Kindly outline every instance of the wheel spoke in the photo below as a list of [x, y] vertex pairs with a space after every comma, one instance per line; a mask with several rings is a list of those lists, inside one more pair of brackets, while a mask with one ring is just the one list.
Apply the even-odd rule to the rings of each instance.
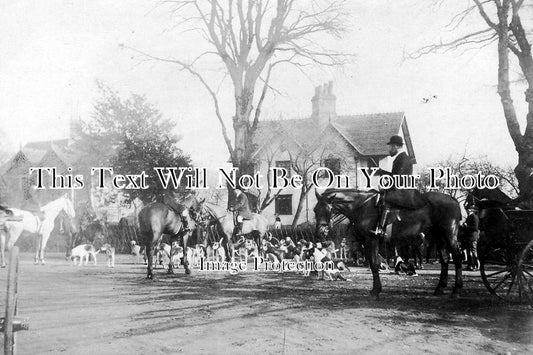
[[533, 277], [533, 274], [530, 273], [529, 270], [525, 269], [523, 269], [523, 272], [526, 273], [531, 277]]
[[502, 260], [501, 259], [497, 260], [485, 260], [484, 263], [486, 265], [490, 265], [507, 266], [508, 264], [508, 262], [506, 260]]
[[518, 284], [518, 288], [519, 298], [520, 304], [522, 301], [522, 275], [519, 271], [518, 273], [518, 278], [517, 280]]
[[530, 298], [530, 293], [533, 294], [533, 290], [532, 288], [528, 283], [527, 277], [525, 275], [521, 274], [520, 277], [524, 279], [521, 282], [521, 286], [520, 286], [523, 290], [522, 294], [526, 296], [525, 297], [529, 303], [533, 305], [533, 301], [531, 297]]
[[507, 291], [506, 296], [506, 297], [509, 296], [510, 293], [515, 281], [516, 277], [516, 273], [513, 273], [513, 276], [510, 284]]
[[501, 286], [503, 283], [504, 282], [510, 277], [511, 273], [507, 273], [509, 274], [506, 274], [502, 280], [494, 287], [492, 287], [493, 291], [495, 292], [497, 288]]
[[508, 272], [511, 270], [507, 269], [502, 269], [504, 270], [501, 270], [494, 272], [490, 274], [485, 273], [485, 274], [487, 278], [492, 277], [496, 275], [500, 274], [504, 272]]

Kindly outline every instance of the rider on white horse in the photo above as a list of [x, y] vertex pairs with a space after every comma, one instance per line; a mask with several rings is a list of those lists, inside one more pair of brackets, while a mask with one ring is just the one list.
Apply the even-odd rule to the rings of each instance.
[[253, 218], [251, 210], [249, 205], [248, 198], [241, 188], [235, 189], [236, 197], [236, 202], [232, 208], [230, 208], [230, 211], [233, 211], [236, 215], [237, 222], [234, 229], [233, 236], [239, 236], [242, 232], [243, 220], [249, 220]]

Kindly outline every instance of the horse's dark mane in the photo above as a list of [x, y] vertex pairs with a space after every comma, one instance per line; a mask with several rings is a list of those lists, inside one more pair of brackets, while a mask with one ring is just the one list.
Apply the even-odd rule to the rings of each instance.
[[349, 189], [333, 188], [329, 188], [327, 189], [326, 189], [322, 195], [322, 196], [327, 195], [338, 193], [376, 193], [379, 192], [373, 189], [369, 190], [364, 190], [353, 188]]
[[347, 189], [328, 189], [320, 196], [327, 198], [333, 197], [337, 202], [350, 202], [348, 203], [354, 202], [354, 196], [349, 196], [356, 194], [360, 197], [360, 196], [364, 196], [375, 195], [376, 193], [375, 191], [371, 190]]

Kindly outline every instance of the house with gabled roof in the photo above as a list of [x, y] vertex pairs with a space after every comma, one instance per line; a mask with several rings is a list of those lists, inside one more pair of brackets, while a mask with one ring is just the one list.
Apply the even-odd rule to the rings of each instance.
[[[104, 190], [96, 189], [94, 182], [97, 176], [92, 176], [81, 163], [82, 155], [78, 149], [73, 138], [29, 142], [22, 147], [8, 160], [0, 166], [0, 203], [13, 207], [29, 210], [34, 210], [66, 193], [70, 196], [76, 206], [83, 205], [88, 201], [98, 214], [106, 217], [107, 221], [118, 223], [121, 217], [128, 216], [136, 211], [138, 205], [122, 206], [121, 197], [116, 198], [120, 193], [110, 188]], [[44, 189], [35, 189], [37, 173], [29, 174], [29, 167], [54, 167], [57, 173], [64, 176], [80, 174], [84, 177], [84, 187], [79, 189], [51, 189], [51, 179], [48, 173], [44, 174]], [[71, 122], [71, 137], [76, 136], [72, 124], [80, 124]], [[111, 195], [114, 201], [105, 201]]]
[[[0, 167], [0, 198], [2, 203], [21, 208], [34, 208], [29, 204], [34, 204], [36, 199], [38, 203], [44, 204], [56, 198], [61, 194], [68, 192], [74, 193], [72, 190], [65, 189], [57, 190], [48, 189], [38, 190], [32, 190], [32, 186], [34, 186], [36, 181], [36, 173], [29, 175], [29, 167], [55, 167], [58, 174], [73, 174], [67, 169], [70, 167], [75, 167], [79, 156], [71, 148], [71, 141], [68, 139], [59, 139], [57, 140], [28, 142], [10, 159]], [[45, 180], [48, 180], [48, 176], [45, 176]]]
[[[365, 168], [378, 167], [390, 171], [392, 163], [386, 143], [392, 135], [401, 135], [404, 139], [406, 153], [417, 163], [405, 115], [403, 112], [397, 112], [345, 115], [336, 115], [336, 97], [333, 92], [333, 82], [315, 88], [315, 93], [312, 99], [312, 112], [310, 117], [303, 119], [291, 119], [260, 122], [254, 137], [255, 150], [252, 156], [257, 170], [267, 179], [271, 167], [284, 167], [289, 174], [310, 175], [319, 168], [326, 167], [335, 174], [348, 176], [351, 188], [364, 188], [366, 180], [361, 172]], [[283, 189], [271, 190], [270, 195], [276, 197], [273, 203], [264, 209], [263, 215], [273, 222], [276, 214], [281, 218], [283, 224], [292, 224], [299, 205], [301, 210], [296, 224], [314, 221], [313, 208], [317, 202], [313, 191], [303, 196], [298, 189], [287, 187]], [[261, 193], [264, 198], [268, 192], [268, 185], [264, 183]]]

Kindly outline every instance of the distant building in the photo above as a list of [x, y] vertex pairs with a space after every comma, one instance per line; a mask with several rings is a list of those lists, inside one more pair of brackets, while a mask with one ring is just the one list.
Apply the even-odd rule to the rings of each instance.
[[[60, 175], [75, 174], [75, 170], [78, 155], [71, 149], [71, 141], [68, 139], [58, 139], [60, 140], [29, 142], [24, 146], [10, 159], [0, 167], [0, 199], [3, 203], [20, 208], [31, 208], [36, 206], [30, 206], [35, 203], [44, 204], [56, 198], [61, 194], [70, 193], [72, 198], [80, 199], [83, 195], [80, 191], [76, 191], [68, 189], [47, 189], [37, 190], [33, 188], [37, 181], [37, 173], [29, 174], [29, 167], [55, 167]], [[50, 181], [47, 175], [44, 180], [48, 188]], [[68, 170], [72, 167], [74, 170]], [[89, 196], [85, 194], [86, 199]]]
[[[6, 162], [0, 166], [0, 202], [9, 206], [29, 210], [35, 210], [53, 200], [66, 193], [73, 201], [75, 206], [89, 202], [100, 217], [105, 217], [107, 221], [116, 223], [123, 217], [127, 217], [133, 220], [141, 205], [139, 200], [129, 204], [124, 204], [122, 194], [115, 190], [109, 189], [100, 190], [95, 188], [94, 181], [97, 177], [91, 177], [90, 172], [80, 170], [80, 153], [76, 151], [73, 139], [60, 139], [58, 140], [30, 142], [25, 145]], [[37, 182], [37, 173], [29, 174], [29, 167], [52, 167], [56, 168], [57, 173], [63, 176], [81, 174], [84, 178], [84, 189], [51, 189], [51, 180], [48, 173], [44, 174], [44, 189], [34, 189]]]
[[[303, 170], [315, 171], [320, 167], [327, 167], [336, 174], [344, 174], [349, 176], [352, 188], [363, 188], [365, 180], [360, 168], [379, 167], [390, 171], [391, 163], [386, 143], [392, 135], [401, 135], [405, 142], [404, 150], [416, 162], [406, 118], [403, 112], [380, 113], [349, 115], [336, 115], [336, 97], [333, 92], [333, 82], [316, 87], [312, 103], [312, 115], [306, 119], [293, 119], [261, 122], [254, 137], [255, 150], [253, 157], [256, 162], [256, 169], [266, 178], [270, 167], [282, 167], [288, 170], [290, 174], [302, 174]], [[283, 224], [292, 224], [300, 198], [300, 191], [289, 187], [282, 190], [271, 205], [262, 213], [273, 223], [275, 214], [279, 214]], [[310, 191], [302, 201], [302, 210], [297, 224], [314, 220], [313, 208], [317, 202], [314, 192]], [[267, 192], [266, 183], [261, 193], [264, 198]], [[275, 193], [280, 190], [275, 190], [270, 193]]]

